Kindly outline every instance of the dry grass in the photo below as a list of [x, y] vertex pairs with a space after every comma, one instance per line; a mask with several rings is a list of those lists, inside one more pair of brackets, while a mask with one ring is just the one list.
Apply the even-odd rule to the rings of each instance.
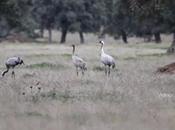
[[[99, 61], [99, 51], [100, 47], [97, 43], [97, 38], [89, 34], [86, 39], [87, 45], [77, 45], [77, 53], [86, 59], [88, 65], [88, 69], [84, 77], [80, 76], [76, 77], [75, 69], [72, 65], [71, 58], [71, 53], [72, 49], [69, 44], [78, 43], [76, 35], [68, 37], [68, 43], [65, 45], [33, 43], [25, 43], [21, 44], [15, 43], [8, 43], [0, 44], [0, 50], [1, 72], [4, 68], [3, 63], [8, 56], [18, 55], [23, 57], [26, 65], [16, 68], [16, 80], [11, 79], [10, 73], [5, 77], [0, 79], [0, 130], [55, 130], [100, 130], [112, 130], [116, 129], [125, 130], [170, 130], [175, 129], [175, 86], [175, 75], [155, 75], [154, 73], [158, 67], [173, 62], [175, 56], [169, 56], [165, 54], [169, 38], [163, 37], [165, 43], [158, 45], [153, 43], [147, 44], [137, 44], [143, 41], [139, 39], [129, 39], [130, 45], [124, 45], [119, 41], [114, 41], [110, 38], [106, 39], [105, 51], [114, 56], [117, 62], [117, 67], [112, 73], [110, 77], [105, 77], [103, 68]], [[39, 85], [35, 85], [39, 81]]]

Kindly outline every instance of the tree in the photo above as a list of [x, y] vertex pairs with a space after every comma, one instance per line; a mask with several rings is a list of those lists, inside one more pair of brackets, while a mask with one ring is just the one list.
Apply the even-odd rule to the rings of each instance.
[[106, 1], [105, 6], [106, 4], [106, 15], [107, 21], [105, 25], [106, 30], [105, 31], [109, 34], [115, 37], [117, 36], [115, 35], [121, 36], [124, 43], [127, 43], [127, 33], [130, 33], [133, 26], [131, 14], [129, 10], [129, 4], [127, 0], [108, 0], [110, 1]]
[[105, 20], [104, 15], [104, 2], [102, 1], [95, 0], [91, 1], [93, 0], [86, 1], [84, 0], [82, 3], [81, 9], [80, 9], [76, 11], [77, 17], [76, 23], [78, 23], [79, 27], [78, 26], [78, 31], [80, 35], [80, 39], [81, 43], [84, 43], [84, 40], [83, 33], [89, 33], [87, 32], [95, 33], [99, 32], [100, 28], [104, 23]]
[[78, 32], [80, 36], [80, 42], [83, 43], [84, 43], [84, 35], [82, 34], [89, 32], [97, 32], [100, 27], [101, 14], [100, 10], [102, 9], [99, 4], [101, 4], [101, 2], [97, 0], [88, 0], [90, 1], [82, 0], [64, 0], [66, 1], [61, 1], [58, 3], [61, 7], [61, 9], [56, 19], [58, 25], [61, 30], [62, 33], [60, 43], [65, 43], [66, 39], [66, 36], [68, 32]]
[[115, 26], [118, 31], [118, 34], [122, 36], [122, 39], [124, 43], [128, 43], [127, 38], [127, 32], [129, 33], [132, 26], [132, 21], [131, 14], [129, 10], [129, 4], [127, 0], [119, 0], [114, 4], [116, 8], [116, 10], [114, 14], [114, 18], [113, 19], [114, 21], [113, 24], [114, 22], [113, 26]]
[[167, 52], [170, 53], [175, 53], [175, 7], [174, 9], [175, 5], [175, 1], [171, 0], [166, 0], [168, 1], [162, 1], [162, 2], [161, 4], [163, 9], [162, 14], [164, 18], [164, 24], [166, 32], [173, 33], [172, 43], [170, 47], [168, 48]]
[[149, 34], [151, 35], [154, 34], [156, 44], [161, 42], [160, 32], [161, 34], [162, 28], [163, 18], [161, 14], [162, 9], [161, 11], [160, 4], [161, 6], [160, 0], [142, 0], [144, 1], [138, 0], [129, 0], [130, 6], [130, 8], [133, 13], [133, 17], [135, 18], [135, 22], [141, 25], [140, 27], [146, 37], [148, 33]]
[[0, 31], [3, 33], [1, 33], [3, 37], [7, 36], [11, 30], [15, 31], [16, 32], [24, 31], [25, 32], [30, 36], [33, 36], [34, 32], [34, 21], [32, 19], [32, 15], [31, 17], [30, 10], [32, 5], [30, 1], [31, 0], [15, 0], [17, 1], [11, 0], [1, 0], [0, 3], [0, 28], [4, 31]]
[[163, 1], [165, 0], [87, 0], [34, 0], [0, 0], [0, 36], [5, 37], [11, 32], [26, 32], [30, 36], [34, 36], [34, 30], [39, 28], [42, 36], [44, 29], [48, 29], [49, 35], [48, 41], [52, 43], [52, 29], [57, 29], [61, 31], [61, 36], [60, 43], [65, 43], [66, 39], [67, 33], [72, 32], [70, 33], [78, 32], [80, 37], [80, 43], [84, 43], [85, 39], [84, 37], [84, 33], [93, 33], [101, 35], [108, 34], [116, 38], [121, 36], [124, 43], [128, 43], [127, 39], [128, 35], [132, 35], [141, 36], [150, 41], [153, 35], [156, 43], [161, 43], [161, 33], [175, 33], [175, 8], [174, 10], [175, 2], [172, 0]]
[[33, 6], [34, 6], [32, 11], [33, 13], [33, 15], [35, 19], [39, 26], [41, 34], [41, 37], [43, 37], [43, 33], [44, 29], [47, 29], [48, 31], [49, 36], [48, 41], [50, 44], [52, 41], [52, 30], [54, 27], [55, 21], [56, 9], [57, 8], [55, 4], [55, 1], [53, 0], [43, 0], [37, 1], [39, 0], [34, 0], [33, 2]]

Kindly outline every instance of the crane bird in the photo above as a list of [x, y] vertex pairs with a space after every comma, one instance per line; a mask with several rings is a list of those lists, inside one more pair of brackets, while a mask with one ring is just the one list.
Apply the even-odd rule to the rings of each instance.
[[23, 62], [22, 58], [18, 57], [10, 57], [12, 58], [8, 58], [5, 63], [6, 67], [6, 70], [2, 72], [2, 77], [5, 76], [6, 72], [7, 73], [11, 67], [12, 70], [12, 77], [16, 78], [15, 77], [15, 73], [14, 70], [15, 66], [20, 65], [25, 63]]
[[113, 57], [105, 53], [103, 48], [104, 44], [104, 41], [99, 41], [99, 42], [101, 45], [101, 62], [104, 64], [105, 68], [105, 73], [106, 75], [110, 75], [110, 70], [111, 66], [113, 68], [115, 68], [115, 61]]
[[72, 48], [73, 46], [72, 57], [72, 61], [75, 67], [76, 67], [76, 72], [78, 77], [79, 72], [79, 68], [81, 71], [83, 76], [86, 69], [87, 70], [86, 66], [86, 62], [81, 58], [79, 56], [75, 55], [75, 46], [73, 43]]

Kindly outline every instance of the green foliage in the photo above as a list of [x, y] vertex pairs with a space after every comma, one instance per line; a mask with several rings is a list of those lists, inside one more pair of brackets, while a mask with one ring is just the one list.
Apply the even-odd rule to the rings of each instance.
[[175, 1], [171, 0], [166, 0], [168, 1], [162, 1], [161, 6], [162, 4], [162, 8], [163, 12], [162, 10], [161, 15], [163, 16], [164, 20], [164, 24], [165, 28], [164, 29], [169, 32], [175, 32], [175, 7], [174, 9], [175, 5]]
[[98, 33], [102, 28], [103, 33], [111, 34], [115, 37], [125, 34], [126, 35], [130, 34], [135, 35], [139, 33], [148, 34], [155, 33], [175, 32], [175, 8], [174, 10], [175, 2], [172, 0], [166, 0], [168, 1], [160, 0], [102, 0], [52, 0], [0, 0], [0, 36], [3, 37], [7, 36], [11, 30], [18, 32], [22, 31], [27, 32], [28, 35], [32, 36], [35, 29], [49, 29], [47, 30], [56, 29], [60, 29], [64, 33], [66, 38], [66, 32], [76, 32], [87, 33], [85, 32]]
[[34, 0], [33, 3], [32, 13], [34, 18], [38, 24], [38, 25], [48, 29], [48, 28], [52, 28], [54, 25], [56, 12], [56, 8], [55, 1], [53, 0]]
[[[109, 14], [108, 13], [109, 19], [108, 17], [109, 23], [108, 22], [109, 28], [109, 33], [113, 34], [111, 35], [116, 35], [117, 32], [120, 36], [122, 30], [124, 30], [128, 32], [129, 32], [132, 27], [132, 19], [131, 14], [129, 8], [129, 4], [127, 0], [112, 0], [110, 5]], [[109, 5], [109, 2], [108, 3]], [[114, 9], [111, 9], [112, 8]]]
[[133, 12], [133, 16], [135, 19], [135, 23], [142, 26], [140, 26], [143, 31], [147, 28], [153, 32], [159, 32], [157, 31], [164, 32], [172, 32], [175, 28], [175, 8], [174, 10], [175, 2], [172, 0], [166, 0], [168, 1], [160, 0], [150, 0], [146, 1], [134, 0], [129, 0], [130, 6], [131, 11]]

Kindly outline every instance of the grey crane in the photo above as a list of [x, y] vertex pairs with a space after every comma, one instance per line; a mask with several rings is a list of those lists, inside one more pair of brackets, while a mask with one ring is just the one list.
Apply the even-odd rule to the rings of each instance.
[[75, 67], [76, 67], [76, 72], [78, 77], [79, 71], [79, 69], [82, 73], [83, 76], [86, 69], [87, 70], [86, 66], [86, 62], [81, 58], [79, 56], [75, 55], [75, 46], [73, 43], [72, 48], [73, 46], [72, 57], [72, 61]]
[[110, 75], [110, 70], [111, 66], [113, 68], [115, 68], [115, 61], [113, 57], [105, 53], [103, 48], [104, 44], [104, 41], [99, 41], [99, 42], [101, 45], [101, 59], [100, 59], [103, 64], [104, 64], [105, 68], [105, 73], [106, 75]]
[[4, 75], [10, 70], [8, 69], [12, 69], [12, 77], [16, 78], [15, 77], [15, 73], [14, 70], [15, 66], [20, 65], [25, 63], [23, 62], [22, 58], [18, 57], [11, 57], [7, 59], [5, 63], [6, 67], [6, 70], [2, 72], [2, 76], [6, 76]]

